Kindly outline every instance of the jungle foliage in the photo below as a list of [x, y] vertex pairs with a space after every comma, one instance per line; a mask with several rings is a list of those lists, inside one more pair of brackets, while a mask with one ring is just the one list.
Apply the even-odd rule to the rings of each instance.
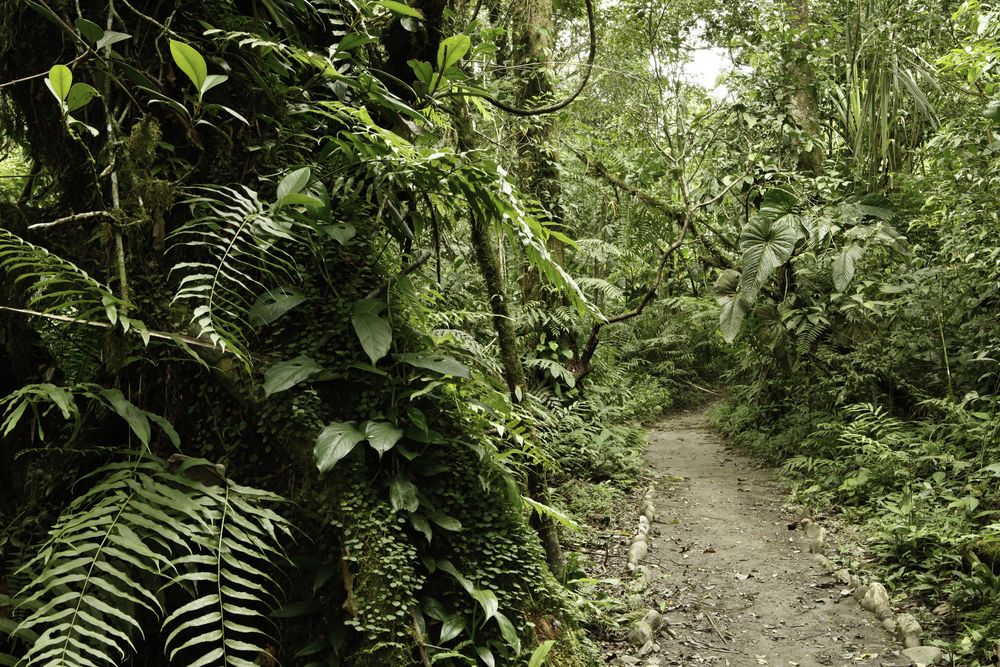
[[[588, 576], [579, 526], [606, 523], [641, 480], [642, 423], [675, 405], [702, 401], [728, 386], [716, 420], [738, 442], [783, 465], [804, 501], [860, 524], [866, 549], [841, 556], [879, 571], [902, 606], [924, 604], [969, 665], [985, 664], [1000, 640], [997, 321], [1000, 257], [995, 199], [1000, 112], [995, 65], [1000, 19], [992, 5], [860, 0], [623, 2], [320, 0], [0, 0], [0, 665], [591, 665], [599, 659], [592, 639], [613, 636], [625, 604]], [[692, 79], [686, 63], [709, 47], [727, 64], [721, 87]]]

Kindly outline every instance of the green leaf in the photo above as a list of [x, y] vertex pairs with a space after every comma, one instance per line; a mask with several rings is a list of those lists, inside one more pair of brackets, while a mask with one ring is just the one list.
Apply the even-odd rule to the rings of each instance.
[[68, 94], [66, 101], [67, 111], [70, 113], [84, 106], [88, 103], [95, 97], [99, 96], [99, 92], [92, 86], [86, 83], [77, 83], [72, 85]]
[[729, 343], [733, 342], [739, 333], [747, 310], [747, 302], [740, 294], [727, 299], [722, 303], [722, 307], [720, 313], [720, 328], [722, 332], [724, 340]]
[[169, 43], [171, 55], [175, 63], [188, 77], [192, 82], [197, 90], [201, 91], [207, 77], [207, 65], [202, 55], [195, 49], [188, 44], [171, 39]]
[[774, 270], [786, 262], [791, 256], [799, 234], [788, 221], [772, 219], [768, 217], [758, 216], [743, 230], [740, 240], [740, 247], [743, 252], [743, 294], [750, 300], [754, 299], [762, 286]]
[[443, 73], [461, 60], [469, 50], [471, 45], [471, 40], [466, 34], [460, 34], [446, 38], [440, 42], [437, 54], [437, 63], [438, 71]]
[[288, 288], [279, 288], [260, 297], [249, 310], [250, 322], [256, 326], [269, 324], [275, 321], [292, 309], [307, 300], [306, 296], [296, 290]]
[[320, 228], [322, 232], [342, 245], [344, 245], [356, 235], [356, 230], [355, 226], [349, 223], [340, 223], [332, 225], [326, 225]]
[[265, 373], [263, 386], [266, 396], [270, 396], [288, 389], [322, 372], [323, 368], [312, 359], [304, 355], [300, 355], [294, 359], [273, 364]]
[[555, 643], [555, 640], [547, 640], [534, 649], [530, 659], [528, 667], [541, 667]]
[[431, 514], [429, 519], [442, 528], [452, 532], [457, 532], [462, 530], [462, 525], [460, 521], [452, 517], [436, 512]]
[[63, 102], [68, 95], [72, 84], [73, 76], [69, 68], [60, 64], [52, 67], [46, 80], [46, 85], [59, 102]]
[[439, 642], [443, 644], [460, 635], [465, 629], [465, 620], [459, 612], [448, 616], [443, 620]]
[[714, 286], [714, 294], [717, 302], [721, 305], [739, 293], [739, 288], [741, 277], [740, 272], [733, 269], [726, 269], [719, 274]]
[[500, 628], [501, 634], [506, 643], [518, 654], [521, 652], [521, 643], [514, 625], [510, 621], [504, 614], [497, 612], [494, 617], [497, 621]]
[[96, 43], [96, 49], [99, 50], [132, 38], [130, 34], [114, 31], [106, 31]]
[[365, 439], [365, 434], [352, 422], [334, 422], [325, 427], [317, 437], [314, 449], [314, 455], [319, 472], [325, 472], [329, 470], [340, 460], [349, 454], [359, 442]]
[[227, 81], [229, 77], [227, 75], [215, 74], [207, 75], [199, 90], [202, 96], [213, 88]]
[[390, 483], [390, 500], [393, 507], [396, 511], [403, 510], [414, 512], [419, 508], [419, 502], [417, 488], [413, 483], [398, 474]]
[[104, 36], [104, 32], [102, 28], [96, 24], [86, 19], [80, 18], [75, 21], [76, 27], [83, 36], [92, 43], [96, 43]]
[[301, 192], [309, 182], [311, 175], [311, 171], [309, 167], [302, 167], [291, 172], [286, 175], [279, 184], [277, 190], [277, 200], [280, 201], [289, 194], [295, 194]]
[[433, 67], [429, 62], [412, 59], [407, 62], [412, 69], [417, 80], [430, 87], [431, 82], [431, 78], [433, 74]]
[[475, 589], [474, 584], [467, 578], [459, 572], [449, 560], [440, 560], [437, 564], [438, 569], [451, 575], [460, 585], [465, 591], [471, 595]]
[[415, 529], [423, 534], [424, 534], [429, 544], [432, 540], [432, 536], [433, 534], [431, 526], [427, 518], [419, 514], [411, 514], [410, 519], [411, 523]]
[[441, 374], [464, 378], [470, 378], [470, 372], [467, 366], [450, 356], [441, 354], [418, 352], [416, 353], [402, 353], [393, 355], [397, 360], [415, 367], [430, 370]]
[[390, 450], [403, 436], [403, 430], [395, 427], [393, 424], [386, 422], [378, 422], [370, 421], [365, 424], [365, 435], [371, 446], [378, 452], [380, 457], [386, 452]]
[[387, 354], [390, 348], [392, 340], [392, 333], [390, 323], [378, 314], [387, 306], [384, 301], [368, 299], [356, 302], [352, 319], [353, 327], [364, 350], [374, 365]]
[[862, 256], [863, 248], [856, 244], [851, 244], [842, 250], [835, 259], [832, 266], [832, 275], [835, 288], [839, 291], [844, 291], [848, 286], [855, 275], [856, 261]]
[[423, 19], [424, 15], [422, 11], [418, 9], [394, 0], [376, 0], [371, 4], [380, 6], [394, 13], [415, 18]]
[[994, 100], [989, 102], [983, 114], [988, 119], [996, 123], [1000, 123], [1000, 100]]
[[100, 393], [108, 405], [120, 416], [125, 420], [144, 446], [148, 446], [151, 434], [151, 429], [146, 412], [140, 409], [126, 399], [118, 389], [102, 389]]
[[492, 591], [485, 589], [475, 589], [471, 595], [479, 603], [483, 610], [485, 615], [485, 621], [491, 618], [499, 611], [499, 603], [496, 595]]
[[495, 667], [496, 663], [495, 658], [491, 650], [486, 646], [476, 646], [475, 649], [479, 657], [487, 667]]
[[277, 205], [279, 209], [289, 206], [303, 206], [314, 209], [322, 209], [326, 204], [320, 199], [312, 195], [301, 193], [290, 193], [278, 200]]

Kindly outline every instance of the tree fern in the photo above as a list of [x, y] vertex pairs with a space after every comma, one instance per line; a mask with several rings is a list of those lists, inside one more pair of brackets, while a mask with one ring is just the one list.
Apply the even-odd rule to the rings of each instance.
[[25, 616], [13, 634], [30, 645], [20, 664], [77, 667], [120, 664], [135, 648], [134, 640], [155, 623], [161, 624], [170, 661], [183, 654], [185, 665], [251, 665], [267, 644], [267, 611], [274, 607], [277, 585], [267, 572], [282, 555], [279, 541], [290, 532], [288, 523], [265, 505], [279, 499], [272, 494], [236, 485], [220, 476], [215, 468], [200, 460], [184, 459], [177, 466], [150, 457], [135, 463], [111, 464], [97, 472], [104, 476], [62, 514], [38, 554], [21, 569], [34, 575], [32, 581], [16, 596], [17, 613]]

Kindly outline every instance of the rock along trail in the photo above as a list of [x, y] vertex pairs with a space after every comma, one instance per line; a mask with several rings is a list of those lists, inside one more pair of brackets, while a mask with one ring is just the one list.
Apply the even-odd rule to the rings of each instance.
[[910, 664], [877, 619], [862, 610], [840, 582], [825, 574], [808, 552], [808, 541], [802, 530], [790, 530], [797, 518], [781, 508], [786, 497], [772, 472], [754, 460], [725, 447], [720, 437], [710, 428], [703, 410], [671, 417], [652, 431], [646, 457], [656, 472], [655, 519], [649, 554], [643, 562], [652, 569], [654, 580], [645, 593], [645, 604], [663, 612], [664, 625], [655, 641], [659, 650], [642, 656], [623, 654], [616, 663], [655, 667], [704, 665], [799, 667], [860, 665], [873, 667]]

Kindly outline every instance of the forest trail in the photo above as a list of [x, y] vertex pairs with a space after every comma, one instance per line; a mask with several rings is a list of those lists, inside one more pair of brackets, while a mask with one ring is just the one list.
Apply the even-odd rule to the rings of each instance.
[[712, 429], [703, 410], [676, 415], [652, 430], [646, 458], [656, 472], [655, 515], [650, 551], [644, 563], [654, 569], [654, 580], [647, 592], [647, 604], [664, 611], [667, 624], [657, 640], [660, 651], [640, 658], [625, 658], [622, 663], [653, 667], [705, 665], [800, 667], [861, 665], [873, 667], [910, 664], [874, 617], [864, 612], [833, 577], [825, 575], [808, 552], [807, 539], [802, 530], [789, 530], [796, 518], [781, 508], [786, 497], [772, 469], [728, 447]]

